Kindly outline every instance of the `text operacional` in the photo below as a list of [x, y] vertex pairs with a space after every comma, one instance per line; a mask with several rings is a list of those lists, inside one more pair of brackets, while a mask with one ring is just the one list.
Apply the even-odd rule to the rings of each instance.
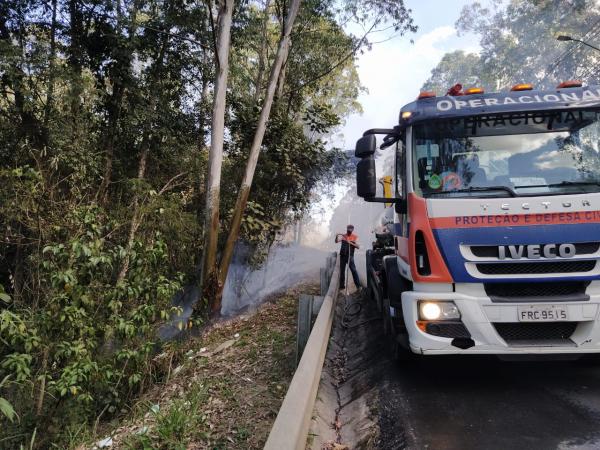
[[541, 94], [497, 97], [476, 98], [466, 99], [462, 97], [456, 98], [439, 100], [436, 104], [437, 110], [441, 111], [458, 110], [468, 108], [475, 108], [487, 106], [510, 105], [518, 104], [543, 103], [572, 102], [586, 102], [588, 101], [595, 102], [600, 100], [600, 90], [597, 89], [593, 90], [585, 90], [582, 92]]
[[540, 224], [572, 223], [595, 222], [600, 222], [600, 211], [581, 211], [579, 212], [565, 212], [549, 213], [527, 214], [514, 214], [487, 216], [483, 215], [477, 216], [457, 216], [453, 218], [455, 226], [487, 226], [506, 226], [517, 225]]

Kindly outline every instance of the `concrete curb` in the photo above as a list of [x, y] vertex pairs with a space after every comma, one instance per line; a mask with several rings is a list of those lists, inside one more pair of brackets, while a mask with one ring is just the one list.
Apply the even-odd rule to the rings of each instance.
[[330, 334], [339, 287], [339, 268], [340, 264], [338, 255], [329, 287], [296, 371], [294, 375], [265, 445], [264, 450], [305, 449], [312, 415]]

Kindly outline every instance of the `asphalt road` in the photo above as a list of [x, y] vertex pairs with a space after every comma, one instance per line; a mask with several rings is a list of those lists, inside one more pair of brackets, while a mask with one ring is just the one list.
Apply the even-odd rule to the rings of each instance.
[[588, 367], [572, 362], [505, 362], [492, 358], [444, 357], [417, 361], [404, 364], [387, 363], [384, 377], [379, 380], [379, 413], [380, 448], [439, 449], [600, 449], [600, 368]]
[[411, 362], [394, 362], [382, 344], [381, 321], [372, 319], [378, 313], [363, 300], [362, 310], [349, 329], [346, 344], [348, 351], [348, 381], [359, 380], [356, 386], [367, 385], [372, 394], [369, 407], [379, 428], [377, 439], [368, 446], [355, 446], [359, 448], [452, 450], [489, 449], [544, 449], [600, 449], [600, 367], [580, 362], [556, 361], [513, 362], [501, 361], [494, 357], [420, 357]]

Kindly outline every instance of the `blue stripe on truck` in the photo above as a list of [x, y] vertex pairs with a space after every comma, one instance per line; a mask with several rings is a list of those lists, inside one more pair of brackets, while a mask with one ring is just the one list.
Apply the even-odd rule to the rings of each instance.
[[[434, 229], [433, 232], [442, 255], [453, 278], [454, 282], [482, 282], [482, 279], [475, 278], [468, 274], [465, 268], [465, 260], [460, 252], [459, 245], [514, 245], [579, 243], [600, 241], [600, 224], [592, 223], [591, 224], [523, 226], [515, 227], [456, 228], [448, 229]], [[570, 276], [566, 273], [564, 277], [546, 277], [542, 275], [535, 281], [591, 280], [600, 278], [600, 276]], [[515, 277], [504, 278], [486, 279], [485, 282], [495, 282], [518, 281]], [[531, 281], [531, 279], [523, 278], [522, 281]]]

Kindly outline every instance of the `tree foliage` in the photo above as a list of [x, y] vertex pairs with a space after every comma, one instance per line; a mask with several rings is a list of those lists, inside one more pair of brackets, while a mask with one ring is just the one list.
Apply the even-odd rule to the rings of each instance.
[[426, 81], [422, 88], [424, 90], [434, 91], [440, 95], [445, 94], [449, 88], [459, 82], [466, 86], [481, 86], [487, 84], [482, 78], [483, 74], [481, 68], [481, 63], [479, 55], [471, 53], [466, 53], [460, 49], [456, 51], [445, 54], [437, 65], [431, 72], [430, 78]]
[[452, 85], [459, 82], [469, 87], [478, 83], [490, 91], [505, 90], [518, 83], [533, 83], [536, 87], [551, 89], [564, 80], [576, 79], [588, 83], [598, 82], [600, 75], [600, 54], [580, 43], [556, 41], [556, 35], [567, 34], [597, 44], [600, 40], [600, 6], [594, 0], [531, 0], [523, 1], [511, 0], [507, 4], [485, 7], [477, 2], [464, 8], [456, 25], [458, 33], [472, 32], [479, 36], [481, 51], [479, 55], [456, 52], [446, 54], [432, 72], [424, 87], [435, 87], [442, 94]]
[[[216, 5], [212, 2], [184, 2], [177, 0], [8, 0], [0, 2], [0, 309], [0, 440], [11, 449], [29, 442], [35, 429], [46, 431], [34, 441], [41, 448], [55, 443], [60, 447], [69, 433], [84, 424], [113, 418], [152, 383], [165, 376], [154, 360], [157, 327], [172, 313], [172, 295], [198, 276], [203, 230], [209, 126], [215, 74]], [[325, 139], [350, 113], [361, 109], [356, 100], [361, 89], [354, 62], [355, 53], [369, 44], [367, 38], [348, 35], [343, 27], [346, 20], [390, 22], [400, 34], [415, 28], [402, 1], [349, 2], [341, 9], [340, 2], [309, 0], [303, 2], [293, 34], [290, 54], [278, 82], [276, 98], [261, 150], [260, 160], [240, 235], [252, 250], [250, 258], [263, 254], [284, 225], [297, 219], [307, 209], [315, 186], [331, 177], [340, 153], [327, 147]], [[285, 1], [236, 2], [233, 15], [230, 79], [225, 116], [226, 131], [220, 211], [223, 228], [228, 222], [239, 186], [285, 15]]]

